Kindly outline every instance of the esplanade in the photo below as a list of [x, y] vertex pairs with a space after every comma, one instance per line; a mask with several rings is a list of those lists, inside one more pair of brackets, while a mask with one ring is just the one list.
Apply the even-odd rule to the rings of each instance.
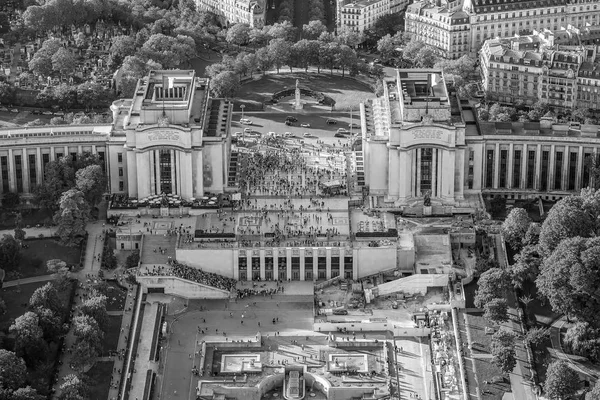
[[[432, 203], [458, 208], [483, 195], [499, 195], [511, 198], [545, 197], [557, 199], [591, 184], [592, 175], [585, 159], [596, 155], [599, 148], [598, 125], [558, 124], [547, 118], [539, 122], [490, 123], [477, 121], [474, 115], [476, 110], [447, 91], [443, 71], [432, 70], [398, 70], [395, 78], [385, 78], [383, 96], [360, 106], [365, 182], [370, 206], [402, 209], [430, 197]], [[61, 157], [75, 157], [85, 152], [96, 154], [103, 160], [109, 178], [107, 192], [137, 199], [168, 192], [185, 199], [201, 197], [207, 193], [235, 192], [236, 188], [228, 186], [231, 145], [232, 105], [227, 101], [209, 97], [209, 79], [196, 77], [193, 71], [153, 71], [138, 81], [133, 99], [116, 100], [111, 107], [114, 122], [110, 125], [79, 125], [6, 128], [0, 129], [0, 188], [2, 193], [17, 192], [30, 199], [33, 188], [42, 182], [46, 164]]]

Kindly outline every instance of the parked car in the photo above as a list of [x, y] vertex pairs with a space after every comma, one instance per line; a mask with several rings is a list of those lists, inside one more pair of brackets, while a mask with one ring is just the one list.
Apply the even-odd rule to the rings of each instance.
[[285, 123], [287, 126], [293, 126], [293, 122], [289, 120], [286, 120]]
[[285, 132], [283, 136], [285, 137], [283, 138], [288, 138], [292, 137], [292, 133], [290, 132]]
[[252, 133], [254, 131], [250, 128], [244, 128], [244, 134]]
[[303, 137], [308, 138], [313, 138], [314, 136], [307, 132], [304, 132], [303, 135]]
[[311, 127], [309, 123], [304, 123], [299, 125], [304, 128], [309, 128]]
[[242, 118], [241, 120], [240, 118], [240, 123], [242, 124], [251, 125], [253, 124], [251, 120], [246, 118]]
[[34, 115], [40, 115], [42, 113], [41, 110], [33, 110], [32, 113]]
[[337, 124], [337, 120], [328, 118], [326, 121], [327, 124]]
[[339, 138], [346, 138], [346, 136], [345, 135], [340, 133], [336, 133], [334, 136], [334, 137]]
[[343, 128], [339, 128], [337, 131], [337, 133], [348, 134], [350, 133], [347, 129]]
[[356, 129], [360, 128], [360, 125], [357, 123], [351, 123], [347, 126], [349, 126], [349, 128], [353, 128]]
[[63, 116], [66, 114], [62, 111], [57, 111], [56, 113], [55, 111], [53, 115], [58, 116]]
[[6, 107], [2, 106], [1, 108], [0, 106], [0, 111], [8, 112], [10, 110]]
[[11, 109], [10, 112], [13, 113], [17, 113], [20, 111], [17, 109]]
[[286, 121], [296, 122], [299, 120], [296, 117], [292, 116], [287, 116], [286, 119]]
[[53, 112], [48, 110], [44, 111], [41, 113], [44, 115], [53, 115]]

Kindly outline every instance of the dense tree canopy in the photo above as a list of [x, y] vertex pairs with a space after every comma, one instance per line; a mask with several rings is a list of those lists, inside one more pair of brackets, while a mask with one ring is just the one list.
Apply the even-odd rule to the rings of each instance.
[[487, 303], [496, 298], [503, 298], [510, 285], [510, 275], [506, 270], [499, 268], [492, 268], [482, 274], [479, 279], [478, 283], [478, 287], [474, 301], [476, 307], [482, 308]]
[[27, 368], [24, 360], [13, 352], [4, 349], [0, 349], [0, 384], [4, 390], [5, 389], [15, 390], [25, 385], [27, 375]]
[[502, 225], [502, 233], [507, 243], [515, 250], [520, 250], [524, 238], [532, 221], [525, 209], [521, 208], [515, 207], [509, 213]]
[[559, 360], [551, 362], [547, 369], [546, 378], [543, 386], [546, 397], [550, 400], [562, 400], [567, 398], [575, 393], [579, 387], [579, 375], [564, 361]]
[[493, 357], [493, 362], [500, 367], [504, 373], [511, 373], [516, 365], [515, 339], [516, 335], [512, 331], [505, 328], [501, 328], [492, 336], [491, 349], [491, 353]]
[[600, 326], [600, 315], [598, 311], [600, 307], [600, 238], [586, 238], [576, 237], [569, 239], [563, 240], [556, 248], [549, 257], [544, 260], [541, 270], [536, 282], [538, 289], [542, 295], [548, 298], [554, 311], [576, 317], [583, 321], [587, 321], [594, 326]]
[[78, 245], [83, 239], [86, 233], [85, 225], [90, 219], [90, 207], [85, 198], [84, 193], [75, 188], [62, 193], [59, 203], [59, 209], [54, 216], [54, 221], [57, 225], [57, 231], [56, 233], [59, 237], [62, 244], [70, 246]]
[[17, 240], [13, 236], [8, 234], [4, 234], [0, 240], [0, 265], [2, 269], [9, 270], [17, 270], [19, 267], [21, 259], [21, 247]]

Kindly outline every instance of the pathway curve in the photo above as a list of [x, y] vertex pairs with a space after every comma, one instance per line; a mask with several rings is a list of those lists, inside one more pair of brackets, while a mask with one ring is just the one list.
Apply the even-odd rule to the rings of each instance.
[[551, 333], [552, 352], [555, 357], [561, 360], [568, 362], [574, 370], [587, 377], [596, 380], [600, 377], [600, 367], [592, 364], [587, 358], [566, 353], [563, 349], [562, 344], [561, 332], [565, 327], [565, 325], [569, 324], [565, 317], [563, 316], [554, 321], [550, 327]]

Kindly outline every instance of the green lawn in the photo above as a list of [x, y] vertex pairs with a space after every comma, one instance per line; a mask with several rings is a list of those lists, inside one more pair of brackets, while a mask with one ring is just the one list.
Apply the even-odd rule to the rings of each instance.
[[[510, 392], [511, 390], [510, 383], [504, 381], [500, 383], [492, 383], [493, 380], [503, 376], [501, 370], [491, 362], [491, 359], [475, 359], [474, 362], [480, 388], [481, 398], [484, 400], [501, 400], [505, 392]], [[483, 382], [489, 382], [486, 384]]]
[[88, 391], [88, 400], [104, 400], [108, 399], [110, 388], [110, 379], [112, 375], [114, 361], [103, 361], [101, 362], [97, 362], [86, 374], [89, 380]]
[[[352, 79], [346, 78], [336, 75], [330, 75], [326, 72], [320, 74], [314, 73], [297, 72], [281, 74], [268, 74], [260, 80], [244, 84], [237, 95], [236, 103], [242, 103], [246, 105], [246, 110], [253, 109], [260, 109], [262, 103], [270, 99], [274, 93], [285, 89], [294, 87], [298, 78], [300, 86], [321, 92], [335, 101], [335, 110], [344, 110], [351, 106], [357, 108], [360, 103], [372, 98], [375, 98], [375, 94], [366, 86]], [[240, 108], [236, 104], [236, 109]]]
[[1, 290], [1, 298], [5, 301], [7, 308], [6, 314], [0, 316], [0, 331], [7, 331], [12, 322], [27, 311], [29, 300], [35, 290], [40, 287], [45, 285], [48, 281], [25, 284], [9, 288], [5, 288]]
[[120, 333], [122, 318], [122, 316], [115, 316], [111, 315], [109, 318], [108, 328], [103, 341], [103, 348], [102, 352], [104, 356], [108, 355], [109, 351], [113, 351], [117, 350]]
[[493, 326], [483, 318], [483, 313], [467, 313], [471, 339], [472, 341], [472, 351], [476, 353], [490, 353], [491, 340], [492, 336], [491, 334], [486, 334], [484, 328]]
[[[29, 277], [49, 274], [46, 267], [46, 261], [53, 259], [60, 259], [64, 261], [69, 265], [77, 265], [80, 263], [81, 251], [81, 247], [69, 247], [61, 245], [52, 238], [28, 240], [24, 242], [29, 247], [22, 250], [22, 256], [20, 266], [22, 277]], [[9, 275], [9, 280], [11, 279]]]
[[108, 281], [109, 288], [107, 298], [107, 311], [122, 311], [125, 305], [127, 296], [127, 291], [120, 286], [116, 283], [112, 281]]
[[[46, 209], [41, 210], [37, 209], [33, 209], [31, 210], [25, 210], [21, 211], [22, 221], [22, 225], [26, 231], [26, 226], [34, 226], [38, 224], [43, 225], [52, 222], [52, 212]], [[6, 213], [4, 218], [0, 218], [0, 229], [15, 229], [14, 215], [12, 214]]]

